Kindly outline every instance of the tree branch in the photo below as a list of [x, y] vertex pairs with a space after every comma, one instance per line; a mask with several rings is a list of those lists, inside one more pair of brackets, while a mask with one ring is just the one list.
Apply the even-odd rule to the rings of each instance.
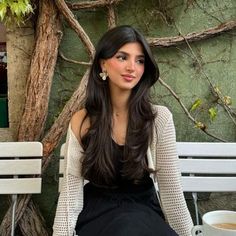
[[230, 22], [223, 23], [215, 27], [205, 30], [206, 31], [196, 32], [190, 33], [184, 36], [167, 37], [159, 38], [148, 38], [147, 40], [150, 46], [153, 47], [167, 47], [176, 46], [178, 45], [186, 42], [186, 40], [189, 42], [194, 42], [202, 40], [211, 38], [216, 36], [225, 32], [232, 31], [230, 30], [236, 29], [236, 21], [228, 21]]
[[91, 63], [87, 62], [82, 62], [71, 59], [68, 58], [64, 56], [64, 55], [60, 50], [59, 52], [59, 56], [64, 60], [71, 63], [82, 65], [91, 66]]
[[[173, 96], [178, 102], [184, 111], [184, 112], [191, 121], [199, 128], [205, 133], [209, 136], [217, 140], [222, 142], [226, 142], [226, 140], [224, 140], [208, 132], [207, 129], [206, 125], [201, 122], [198, 121], [194, 119], [179, 97], [178, 96], [169, 85], [164, 82], [160, 77], [159, 80], [160, 84], [164, 86]], [[201, 124], [201, 126], [198, 125]]]
[[117, 4], [122, 1], [124, 0], [98, 0], [96, 1], [87, 1], [75, 3], [66, 2], [66, 3], [71, 10], [77, 10], [86, 9], [90, 9], [102, 7], [105, 7], [109, 5]]
[[[187, 45], [194, 58], [198, 64], [201, 69], [202, 74], [204, 75], [210, 86], [211, 90], [213, 94], [221, 103], [219, 103], [225, 110], [228, 114], [231, 119], [236, 126], [236, 121], [234, 117], [232, 116], [235, 116], [235, 112], [232, 109], [226, 102], [224, 99], [224, 97], [221, 93], [219, 89], [213, 84], [208, 76], [202, 68], [202, 64], [194, 52], [187, 39], [186, 40], [184, 36], [182, 36], [184, 38]], [[182, 35], [182, 34], [176, 25], [176, 27], [180, 34]]]
[[74, 31], [76, 32], [87, 50], [90, 57], [90, 59], [92, 59], [95, 52], [95, 49], [90, 39], [82, 27], [77, 20], [76, 20], [74, 15], [68, 7], [64, 0], [55, 0], [55, 2], [60, 12], [65, 18], [66, 20]]
[[107, 16], [108, 24], [108, 28], [110, 29], [116, 26], [116, 19], [115, 10], [113, 5], [109, 5], [107, 6], [108, 12]]

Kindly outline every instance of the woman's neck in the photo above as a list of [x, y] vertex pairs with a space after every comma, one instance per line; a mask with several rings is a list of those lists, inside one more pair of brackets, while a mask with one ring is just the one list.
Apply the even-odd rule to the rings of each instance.
[[120, 91], [114, 92], [114, 90], [111, 94], [111, 101], [113, 113], [112, 116], [112, 131], [111, 135], [114, 141], [118, 144], [123, 145], [125, 144], [127, 128], [128, 124], [128, 103], [130, 95], [130, 91]]
[[128, 113], [128, 104], [130, 95], [130, 91], [111, 91], [111, 102], [112, 106], [113, 114], [114, 115], [118, 116], [123, 114], [123, 115]]

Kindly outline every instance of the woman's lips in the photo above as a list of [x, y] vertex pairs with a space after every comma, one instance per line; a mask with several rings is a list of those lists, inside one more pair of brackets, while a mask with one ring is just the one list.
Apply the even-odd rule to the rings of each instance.
[[127, 81], [132, 81], [135, 77], [135, 76], [127, 74], [121, 76]]

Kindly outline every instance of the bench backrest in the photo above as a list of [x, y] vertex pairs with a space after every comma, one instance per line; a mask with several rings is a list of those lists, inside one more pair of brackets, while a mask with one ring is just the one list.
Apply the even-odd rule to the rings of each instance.
[[180, 158], [180, 166], [182, 175], [183, 191], [188, 192], [236, 192], [236, 143], [217, 143], [185, 142], [177, 142], [177, 148], [178, 154]]
[[41, 142], [0, 142], [0, 194], [24, 194], [41, 193], [41, 184], [42, 180], [40, 174], [41, 176], [41, 165], [43, 153], [43, 148]]
[[[218, 143], [184, 142], [177, 142], [177, 152], [179, 156], [180, 160], [180, 166], [182, 177], [183, 192], [192, 192], [193, 201], [195, 212], [195, 223], [199, 224], [198, 198], [197, 192], [236, 192], [236, 143]], [[63, 144], [61, 148], [60, 171], [59, 187], [59, 191], [60, 191], [62, 179], [63, 179], [64, 163], [63, 159], [65, 151], [65, 144]]]
[[[236, 192], [236, 143], [229, 143], [187, 142], [177, 142], [177, 151], [180, 158], [180, 166], [182, 175], [183, 191], [188, 192]], [[60, 179], [59, 180], [59, 189], [60, 187], [63, 176], [64, 166], [64, 162], [63, 158], [65, 149], [65, 144], [63, 144], [61, 148], [60, 156], [61, 156], [59, 168]]]

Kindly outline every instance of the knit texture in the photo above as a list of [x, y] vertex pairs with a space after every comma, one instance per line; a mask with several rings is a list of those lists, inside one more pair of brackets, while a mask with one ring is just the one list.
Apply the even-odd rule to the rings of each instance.
[[[149, 168], [157, 170], [156, 174], [153, 178], [160, 204], [167, 221], [174, 230], [181, 236], [191, 236], [191, 229], [193, 226], [192, 220], [185, 201], [182, 189], [181, 180], [181, 174], [179, 166], [179, 160], [176, 149], [176, 140], [175, 129], [171, 113], [166, 107], [162, 106], [153, 105], [152, 108], [156, 115], [153, 131], [153, 138], [149, 146], [147, 154]], [[83, 192], [84, 180], [81, 174], [81, 166], [82, 148], [71, 129], [71, 125], [69, 125], [66, 142], [65, 165], [65, 169], [62, 188], [59, 198], [54, 222], [53, 231], [53, 236], [70, 236], [75, 235], [74, 230], [78, 216], [82, 210], [83, 206]]]

